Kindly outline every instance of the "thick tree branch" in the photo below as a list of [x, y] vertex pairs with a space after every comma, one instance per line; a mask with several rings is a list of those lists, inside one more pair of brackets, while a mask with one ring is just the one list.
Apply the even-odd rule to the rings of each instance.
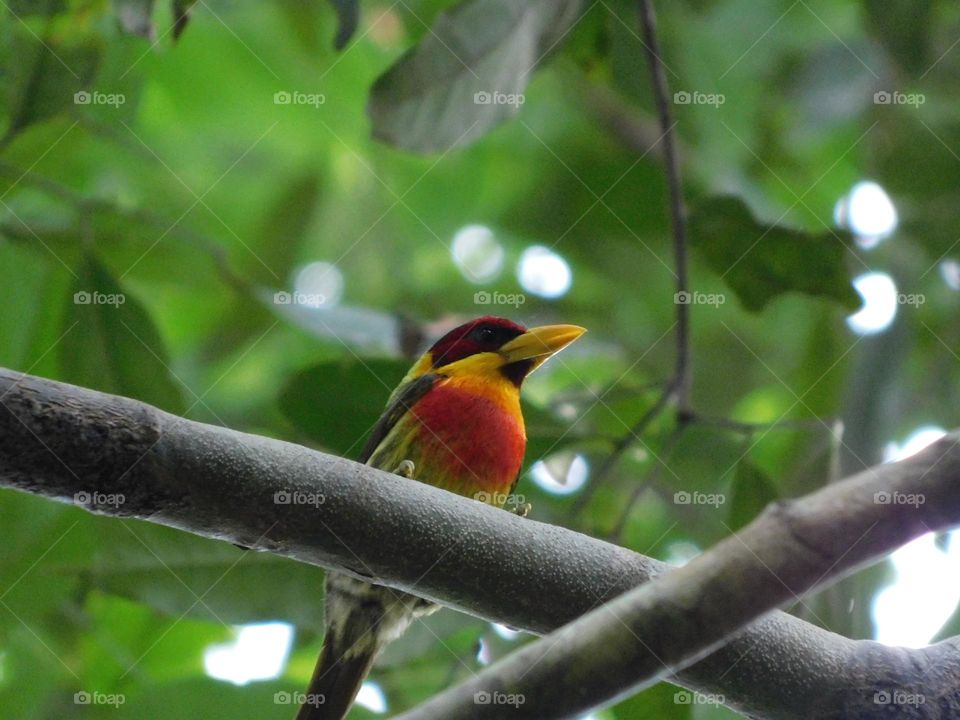
[[[670, 568], [665, 564], [571, 531], [523, 519], [424, 485], [295, 445], [181, 419], [138, 402], [0, 369], [0, 484], [72, 502], [77, 493], [124, 494], [124, 503], [101, 510], [173, 526], [207, 537], [243, 543], [408, 590], [472, 614], [538, 633], [548, 632]], [[758, 716], [773, 718], [844, 717], [843, 709], [863, 707], [875, 692], [891, 687], [917, 688], [928, 699], [917, 717], [946, 717], [947, 708], [957, 709], [958, 643], [955, 639], [921, 650], [908, 651], [843, 638], [776, 611], [743, 630], [729, 643], [670, 680], [701, 692], [722, 694], [728, 705]], [[883, 466], [854, 480], [857, 487], [874, 483], [902, 492], [909, 487], [926, 487], [927, 504], [917, 511], [879, 506], [877, 516], [892, 512], [904, 525], [893, 529], [883, 520], [840, 564], [844, 569], [926, 529], [917, 518], [934, 528], [955, 522], [959, 499], [943, 488], [955, 486], [960, 470], [960, 449], [953, 435], [928, 452], [902, 464]], [[759, 590], [746, 609], [714, 604], [718, 595], [685, 596], [679, 625], [666, 624], [644, 640], [670, 651], [664, 658], [713, 642], [710, 638], [736, 627], [744, 616], [760, 612], [772, 578], [758, 577]], [[804, 542], [793, 545], [789, 556], [797, 565], [781, 576], [797, 592], [824, 555], [841, 554], [837, 541], [812, 532], [819, 512], [826, 512], [842, 530], [851, 515], [865, 509], [847, 498], [838, 505], [786, 506], [766, 521], [777, 528], [777, 518], [788, 518]], [[725, 573], [743, 568], [728, 559], [719, 565], [675, 571], [663, 578], [688, 593], [702, 572], [728, 592], [743, 579]], [[323, 503], [277, 504], [275, 493], [297, 491]], [[785, 558], [762, 548], [754, 548], [777, 569]], [[639, 664], [630, 669], [638, 679], [644, 675]]]
[[[518, 651], [462, 685], [441, 694], [401, 717], [405, 720], [436, 718], [495, 718], [502, 709], [474, 702], [478, 692], [526, 698], [511, 718], [569, 719], [638, 691], [683, 669], [717, 648], [741, 628], [779, 606], [794, 601], [809, 590], [835, 581], [920, 535], [960, 524], [960, 443], [956, 433], [900, 464], [870, 469], [797, 500], [773, 503], [756, 521], [687, 564], [633, 590]], [[944, 651], [942, 684], [929, 688], [918, 676], [904, 688], [879, 675], [875, 683], [851, 689], [838, 713], [836, 699], [804, 709], [802, 717], [874, 718], [886, 712], [875, 693], [900, 691], [909, 696], [902, 704], [929, 714], [906, 714], [898, 707], [897, 717], [960, 717], [960, 640], [955, 638]]]

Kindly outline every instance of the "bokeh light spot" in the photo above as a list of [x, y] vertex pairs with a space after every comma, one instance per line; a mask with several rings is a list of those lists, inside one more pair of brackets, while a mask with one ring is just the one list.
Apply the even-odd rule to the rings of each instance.
[[498, 276], [503, 266], [505, 253], [503, 248], [497, 241], [492, 230], [488, 226], [473, 224], [459, 229], [454, 237], [451, 250], [454, 261], [466, 279], [475, 283], [487, 282]]
[[235, 641], [212, 645], [205, 650], [204, 657], [204, 665], [207, 675], [216, 679], [228, 681], [236, 685], [244, 685], [255, 680], [265, 680], [278, 677], [283, 670], [294, 636], [294, 630], [291, 624], [280, 622], [271, 622], [246, 625], [237, 627]]
[[887, 273], [876, 272], [861, 275], [854, 279], [853, 285], [863, 298], [863, 307], [856, 313], [847, 317], [847, 324], [854, 333], [861, 335], [867, 335], [881, 332], [889, 327], [895, 318], [897, 311], [897, 288], [892, 278]]
[[294, 301], [298, 304], [306, 305], [310, 307], [325, 308], [333, 307], [339, 303], [342, 297], [344, 289], [344, 280], [341, 270], [329, 262], [315, 261], [304, 266], [297, 272], [294, 284]]
[[532, 465], [530, 471], [531, 477], [536, 484], [548, 493], [556, 495], [568, 495], [578, 492], [585, 484], [589, 475], [589, 465], [586, 459], [578, 453], [572, 456], [561, 454], [544, 461], [540, 460]]
[[530, 246], [522, 253], [518, 266], [517, 273], [520, 284], [526, 291], [544, 298], [553, 299], [561, 297], [568, 292], [572, 283], [572, 271], [565, 259], [548, 248], [541, 246]]
[[862, 248], [871, 249], [893, 233], [898, 224], [898, 214], [890, 197], [880, 185], [872, 181], [860, 181], [848, 193], [837, 202], [834, 213], [836, 224], [852, 231]]

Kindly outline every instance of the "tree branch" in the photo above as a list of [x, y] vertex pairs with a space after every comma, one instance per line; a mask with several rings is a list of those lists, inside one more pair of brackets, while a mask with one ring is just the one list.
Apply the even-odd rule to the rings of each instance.
[[[673, 375], [662, 395], [652, 407], [616, 444], [596, 475], [591, 487], [598, 487], [633, 442], [672, 400], [675, 404], [678, 425], [685, 425], [692, 415], [691, 399], [692, 373], [690, 357], [689, 303], [679, 301], [689, 295], [687, 246], [688, 236], [679, 157], [675, 137], [675, 122], [672, 117], [669, 90], [656, 31], [656, 16], [651, 0], [639, 0], [640, 23], [660, 129], [663, 146], [663, 158], [667, 183], [673, 240], [675, 287], [676, 293], [674, 299], [676, 319], [675, 358]], [[575, 513], [584, 508], [592, 495], [577, 503]]]
[[[688, 294], [687, 245], [687, 228], [679, 158], [674, 137], [675, 122], [672, 117], [669, 90], [656, 31], [656, 14], [651, 0], [639, 0], [640, 24], [663, 141], [663, 151], [673, 235], [674, 260], [677, 296], [684, 297]], [[678, 417], [682, 423], [690, 409], [691, 374], [689, 336], [689, 304], [675, 301], [677, 326], [676, 333], [676, 355], [674, 377]]]
[[[0, 369], [0, 484], [72, 502], [78, 493], [123, 494], [124, 503], [95, 509], [176, 527], [206, 537], [250, 545], [409, 591], [469, 613], [536, 633], [547, 633], [671, 568], [663, 563], [565, 529], [527, 520], [425, 485], [295, 445], [177, 418], [142, 403]], [[771, 718], [841, 717], [844, 708], [857, 708], [887, 687], [917, 688], [928, 700], [915, 717], [935, 717], [955, 707], [960, 675], [957, 639], [920, 650], [906, 650], [846, 639], [776, 611], [738, 633], [729, 643], [669, 680], [702, 693], [723, 694], [726, 704], [749, 714]], [[900, 464], [882, 466], [852, 481], [861, 490], [872, 482], [889, 489], [928, 488], [927, 504], [919, 511], [879, 506], [904, 523], [896, 529], [883, 522], [842, 560], [842, 569], [925, 530], [918, 518], [935, 529], [955, 520], [959, 494], [949, 492], [960, 475], [960, 452], [955, 434], [920, 456]], [[659, 626], [654, 634], [641, 636], [652, 647], [668, 646], [670, 662], [690, 648], [712, 646], [747, 616], [762, 612], [768, 593], [784, 595], [771, 577], [760, 576], [757, 595], [743, 607], [717, 603], [716, 587], [704, 596], [687, 595], [683, 622]], [[826, 512], [849, 535], [844, 507], [854, 514], [868, 509], [844, 495], [839, 505], [790, 505], [767, 517], [769, 522], [788, 517], [805, 542], [792, 546], [788, 558], [761, 547], [756, 552], [777, 570], [786, 559], [792, 566], [782, 577], [795, 592], [826, 554], [839, 553], [838, 540], [813, 533], [816, 518]], [[691, 565], [664, 576], [668, 587], [689, 591], [701, 573], [718, 581], [743, 568], [727, 558], [718, 566]], [[274, 499], [279, 492], [301, 492], [323, 502], [279, 504]], [[468, 712], [443, 717], [484, 717], [471, 702]], [[564, 684], [551, 686], [558, 700], [568, 695]], [[659, 581], [648, 586], [658, 598], [664, 590]], [[744, 584], [732, 574], [724, 589]], [[636, 679], [643, 673], [639, 664], [628, 668]], [[536, 717], [549, 717], [550, 700]]]
[[[518, 651], [467, 682], [441, 694], [401, 717], [405, 720], [436, 718], [496, 718], [503, 708], [474, 702], [477, 693], [494, 693], [526, 699], [510, 718], [571, 718], [641, 690], [704, 657], [753, 620], [807, 592], [833, 582], [923, 534], [960, 524], [960, 434], [954, 434], [902, 463], [869, 469], [799, 499], [772, 503], [757, 520], [687, 564], [633, 590]], [[896, 679], [877, 674], [873, 682], [852, 687], [843, 697], [821, 698], [804, 707], [800, 717], [874, 718], [886, 709], [879, 707], [877, 693], [900, 691], [911, 697], [902, 703], [923, 712], [909, 717], [960, 717], [960, 637], [932, 652], [942, 653], [939, 682], [931, 686], [918, 676]]]

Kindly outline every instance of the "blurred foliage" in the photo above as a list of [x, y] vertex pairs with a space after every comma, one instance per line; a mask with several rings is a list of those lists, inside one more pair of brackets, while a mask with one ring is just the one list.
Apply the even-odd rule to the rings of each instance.
[[[564, 468], [578, 452], [594, 470], [649, 408], [672, 373], [675, 310], [670, 233], [654, 109], [632, 2], [449, 0], [236, 3], [138, 0], [16, 0], [0, 10], [0, 303], [0, 366], [136, 397], [188, 417], [355, 455], [417, 345], [445, 326], [491, 309], [529, 323], [568, 321], [588, 326], [591, 334], [531, 379], [526, 390], [530, 463], [543, 457]], [[614, 539], [641, 552], [678, 562], [749, 522], [772, 499], [800, 494], [880, 459], [883, 446], [922, 424], [958, 425], [957, 287], [944, 263], [959, 256], [960, 126], [957, 122], [960, 9], [948, 2], [685, 0], [660, 6], [659, 24], [691, 211], [692, 345], [695, 408], [704, 418], [677, 435], [669, 411], [656, 419], [601, 483], [568, 495], [547, 492], [525, 476], [518, 489], [534, 504], [534, 517]], [[0, 498], [0, 705], [8, 717], [247, 717], [290, 717], [291, 709], [272, 698], [305, 687], [322, 638], [322, 570], [131, 520], [116, 520], [5, 490]], [[446, 611], [386, 651], [374, 673], [394, 711], [476, 672], [480, 639], [494, 659], [517, 645], [478, 621]], [[204, 674], [204, 648], [234, 637], [233, 625], [273, 619], [296, 623], [297, 641], [282, 678], [237, 688]], [[881, 183], [893, 197], [901, 222], [893, 237], [869, 251], [833, 222], [834, 204], [865, 177]], [[882, 564], [808, 601], [797, 612], [842, 634], [871, 636], [869, 601], [888, 577]], [[925, 303], [900, 306], [893, 328], [873, 339], [854, 336], [843, 319], [858, 304], [849, 280], [869, 269], [888, 272], [902, 293], [923, 295]], [[528, 291], [518, 307], [478, 305], [475, 292], [525, 293], [511, 269], [530, 244], [547, 245], [570, 262], [571, 292], [551, 301]], [[597, 715], [602, 718], [726, 718], [734, 713], [662, 684]], [[490, 227], [503, 252], [504, 270], [481, 284], [460, 272], [449, 251], [456, 230], [473, 222]], [[273, 293], [293, 290], [298, 269], [316, 260], [334, 264], [345, 282], [336, 306], [313, 310], [277, 302]], [[124, 694], [121, 708], [74, 704], [77, 691]], [[876, 92], [923, 97], [922, 102], [875, 102]], [[681, 501], [680, 492], [724, 499], [714, 504]], [[832, 438], [836, 418], [844, 424], [843, 444]]]

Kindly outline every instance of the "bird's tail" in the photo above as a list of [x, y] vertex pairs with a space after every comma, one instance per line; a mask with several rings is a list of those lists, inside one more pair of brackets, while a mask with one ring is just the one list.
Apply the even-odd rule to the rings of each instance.
[[[328, 631], [323, 648], [296, 720], [342, 720], [347, 714], [380, 649], [373, 636], [373, 627], [360, 628], [367, 635], [367, 639], [352, 632], [339, 636]], [[349, 621], [344, 627], [350, 627]]]
[[296, 720], [342, 720], [347, 714], [361, 686], [381, 649], [401, 634], [415, 617], [431, 611], [436, 607], [425, 601], [384, 587], [377, 586], [330, 572], [326, 585], [326, 632], [323, 648]]

